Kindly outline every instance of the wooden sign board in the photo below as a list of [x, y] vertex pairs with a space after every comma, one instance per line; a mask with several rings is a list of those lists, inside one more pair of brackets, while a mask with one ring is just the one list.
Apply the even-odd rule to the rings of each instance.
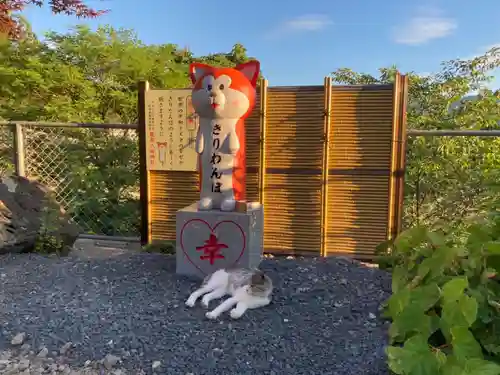
[[149, 90], [145, 92], [146, 115], [146, 137], [147, 169], [161, 171], [196, 171], [198, 155], [195, 150], [195, 139], [199, 122], [191, 103], [191, 89], [173, 89], [169, 90]]

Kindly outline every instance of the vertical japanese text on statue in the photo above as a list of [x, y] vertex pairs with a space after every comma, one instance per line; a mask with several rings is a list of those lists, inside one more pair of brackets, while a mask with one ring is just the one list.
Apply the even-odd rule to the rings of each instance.
[[[168, 142], [170, 145], [174, 145], [174, 135], [173, 137], [174, 129], [174, 124], [173, 113], [174, 109], [173, 100], [172, 96], [169, 96], [168, 101], [168, 138], [169, 138]], [[169, 159], [169, 163], [171, 168], [173, 167], [173, 156], [174, 158], [172, 146], [170, 147], [168, 152], [170, 157]]]
[[154, 166], [155, 164], [156, 155], [155, 150], [155, 141], [156, 143], [155, 134], [155, 121], [154, 104], [149, 102], [147, 110], [147, 117], [148, 129], [147, 129], [149, 136], [149, 156], [150, 166]]
[[222, 185], [220, 181], [223, 172], [219, 168], [222, 158], [219, 152], [220, 144], [220, 138], [219, 138], [221, 130], [221, 126], [218, 124], [214, 124], [212, 131], [212, 137], [213, 141], [212, 146], [212, 153], [210, 162], [212, 166], [212, 172], [211, 176], [212, 184], [212, 192], [221, 193]]
[[179, 164], [183, 166], [184, 160], [184, 127], [186, 126], [185, 121], [186, 117], [185, 108], [185, 97], [179, 96], [177, 99], [177, 113], [178, 123], [177, 125], [179, 129], [179, 154], [178, 152], [179, 160]]

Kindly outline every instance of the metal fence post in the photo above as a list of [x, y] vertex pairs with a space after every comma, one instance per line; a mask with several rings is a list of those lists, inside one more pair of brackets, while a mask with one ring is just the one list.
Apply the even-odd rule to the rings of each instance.
[[25, 177], [25, 146], [24, 141], [23, 128], [21, 124], [15, 123], [13, 131], [14, 147], [14, 151], [15, 171], [18, 176]]

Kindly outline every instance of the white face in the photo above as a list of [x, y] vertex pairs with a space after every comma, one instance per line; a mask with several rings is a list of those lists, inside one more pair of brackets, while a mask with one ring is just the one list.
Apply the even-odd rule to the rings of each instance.
[[239, 91], [230, 88], [231, 80], [230, 76], [224, 75], [220, 76], [216, 79], [211, 75], [204, 77], [202, 84], [202, 88], [198, 90], [193, 91], [192, 96], [193, 107], [198, 115], [203, 118], [240, 118], [249, 110], [250, 103], [246, 95]]

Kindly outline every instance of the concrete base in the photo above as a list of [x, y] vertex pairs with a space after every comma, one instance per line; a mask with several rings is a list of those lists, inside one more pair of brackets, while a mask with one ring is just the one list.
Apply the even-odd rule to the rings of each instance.
[[196, 276], [202, 278], [221, 268], [230, 267], [258, 267], [262, 257], [263, 235], [263, 206], [256, 204], [251, 204], [246, 212], [225, 212], [217, 210], [203, 211], [198, 210], [197, 203], [195, 203], [176, 212], [176, 272], [183, 275]]

